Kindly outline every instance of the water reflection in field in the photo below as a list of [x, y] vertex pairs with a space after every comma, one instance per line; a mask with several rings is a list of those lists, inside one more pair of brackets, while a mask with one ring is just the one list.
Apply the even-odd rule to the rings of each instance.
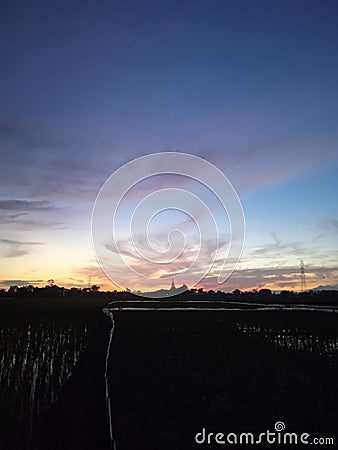
[[[287, 430], [311, 433], [312, 436], [334, 436], [337, 421], [336, 392], [337, 357], [338, 356], [337, 314], [296, 311], [181, 311], [114, 311], [115, 331], [109, 359], [108, 385], [112, 408], [112, 421], [117, 448], [137, 448], [158, 449], [161, 442], [161, 450], [198, 448], [193, 445], [193, 436], [204, 427], [211, 432], [239, 432], [254, 431], [258, 433], [273, 428], [275, 421], [280, 420], [287, 424]], [[130, 433], [131, 422], [134, 432]]]
[[321, 355], [332, 357], [336, 355], [338, 351], [338, 337], [334, 336], [317, 335], [298, 329], [293, 330], [289, 329], [274, 329], [266, 326], [238, 323], [237, 328], [251, 339], [264, 340], [276, 350], [284, 350], [309, 352]]
[[0, 403], [1, 407], [0, 418], [0, 447], [7, 450], [19, 448], [24, 449], [31, 448], [32, 432], [37, 425], [40, 417], [57, 399], [61, 387], [69, 377], [74, 366], [87, 343], [90, 335], [88, 324], [76, 321], [70, 323], [45, 319], [38, 322], [16, 324], [10, 323], [0, 324]]

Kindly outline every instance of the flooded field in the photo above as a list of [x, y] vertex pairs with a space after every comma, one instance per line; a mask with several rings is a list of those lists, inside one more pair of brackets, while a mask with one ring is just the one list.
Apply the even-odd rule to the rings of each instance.
[[195, 434], [204, 428], [214, 433], [274, 431], [274, 424], [279, 420], [285, 424], [287, 431], [306, 432], [313, 436], [334, 436], [338, 417], [336, 402], [337, 390], [336, 384], [338, 347], [337, 314], [330, 313], [277, 311], [240, 311], [236, 312], [210, 311], [113, 311], [115, 329], [110, 350], [108, 374], [109, 398], [111, 410], [112, 438], [118, 450], [130, 450], [134, 448], [160, 449], [193, 449], [202, 447], [194, 441]]
[[336, 378], [338, 366], [338, 314], [330, 312], [229, 310], [143, 310], [110, 310], [109, 316], [101, 314], [97, 328], [93, 318], [63, 317], [23, 322], [16, 319], [0, 325], [0, 399], [1, 405], [0, 448], [6, 450], [96, 450], [173, 449], [220, 448], [215, 444], [198, 445], [194, 437], [204, 429], [209, 433], [258, 433], [274, 429], [275, 422], [284, 422], [287, 432], [308, 433], [313, 437], [332, 437], [336, 439], [336, 424], [338, 420]]
[[57, 401], [61, 388], [68, 379], [91, 335], [93, 326], [92, 321], [59, 319], [42, 318], [28, 321], [16, 318], [14, 319], [0, 322], [0, 448], [4, 450], [20, 449], [21, 450], [34, 448], [33, 441], [33, 432], [38, 428], [40, 419], [52, 406]]

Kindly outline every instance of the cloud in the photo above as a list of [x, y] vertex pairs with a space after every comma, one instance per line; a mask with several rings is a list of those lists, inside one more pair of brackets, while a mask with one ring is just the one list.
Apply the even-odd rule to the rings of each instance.
[[241, 194], [251, 193], [255, 189], [292, 180], [305, 173], [314, 172], [328, 166], [337, 160], [337, 135], [316, 134], [316, 136], [306, 137], [296, 136], [283, 140], [272, 139], [254, 140], [252, 144], [235, 140], [231, 148], [227, 148], [225, 136], [221, 143], [213, 146], [207, 145], [205, 149], [198, 152], [199, 155], [214, 163], [227, 175]]
[[[243, 291], [246, 290], [269, 288], [273, 290], [300, 290], [300, 275], [298, 267], [261, 267], [249, 269], [236, 269], [225, 283], [218, 284], [218, 275], [209, 274], [196, 285], [202, 287], [206, 290], [212, 289], [216, 291], [221, 290], [226, 292], [230, 292], [237, 288]], [[118, 288], [104, 273], [98, 265], [96, 266], [88, 266], [78, 269], [74, 272], [73, 283], [67, 285], [87, 286], [89, 276], [92, 283], [101, 285], [103, 289], [112, 290]], [[317, 287], [319, 285], [336, 285], [338, 278], [338, 267], [330, 267], [308, 266], [306, 269], [306, 276], [307, 286], [309, 289]], [[133, 284], [137, 281], [137, 277], [126, 279], [124, 272], [117, 267], [115, 274], [117, 281], [123, 281], [120, 286], [123, 288], [129, 287], [133, 290], [139, 287]], [[168, 271], [164, 274], [159, 276], [158, 283], [158, 288], [170, 288], [171, 277], [177, 277], [177, 272], [172, 272]], [[181, 280], [191, 288], [190, 279], [184, 279], [184, 273]]]
[[281, 255], [296, 255], [301, 256], [308, 253], [308, 247], [305, 242], [283, 241], [279, 238], [275, 232], [271, 232], [272, 242], [263, 243], [257, 247], [247, 252], [247, 256], [253, 256], [255, 259], [260, 256], [265, 257], [271, 256], [271, 258], [275, 258]]
[[6, 279], [4, 280], [0, 280], [0, 285], [7, 286], [18, 286], [33, 285], [38, 284], [43, 282], [45, 280], [26, 280], [16, 279], [10, 280]]
[[[47, 128], [42, 121], [38, 123], [33, 123], [28, 120], [22, 121], [17, 119], [5, 120], [0, 118], [0, 148], [6, 156], [2, 162], [1, 190], [3, 195], [30, 196], [60, 196], [64, 195], [73, 198], [89, 198], [94, 200], [101, 184], [105, 181], [107, 166], [98, 159], [92, 150], [76, 141], [68, 137], [64, 137]], [[102, 183], [97, 181], [102, 174]]]
[[[177, 252], [177, 248], [170, 249], [168, 248], [168, 252], [161, 253], [160, 248], [151, 255], [147, 250], [143, 256], [136, 252], [131, 243], [128, 239], [122, 239], [117, 242], [120, 253], [115, 245], [108, 244], [104, 247], [108, 252], [104, 252], [101, 256], [101, 262], [105, 262], [107, 269], [114, 280], [123, 287], [127, 286], [132, 289], [151, 290], [166, 287], [170, 278], [174, 276], [177, 285], [185, 283], [190, 286], [207, 273], [212, 268], [213, 272], [219, 274], [220, 270], [223, 265], [227, 247], [229, 243], [227, 239], [221, 239], [218, 243], [218, 252], [217, 249], [217, 239], [210, 238], [204, 240], [203, 251], [199, 251], [199, 239], [193, 239], [186, 241], [184, 249], [181, 253]], [[142, 236], [133, 236], [134, 240], [138, 241], [138, 248], [143, 252], [143, 245]], [[155, 236], [155, 243], [152, 238], [152, 243], [156, 245], [156, 237], [166, 247], [166, 239]], [[121, 262], [121, 256], [134, 272], [128, 269]], [[145, 255], [152, 259], [152, 261], [146, 258]], [[177, 259], [173, 258], [178, 255]]]
[[0, 253], [0, 257], [5, 258], [12, 258], [26, 256], [33, 252], [30, 247], [44, 245], [44, 243], [35, 241], [21, 241], [9, 239], [0, 239], [1, 248]]
[[44, 243], [36, 241], [21, 241], [9, 239], [0, 239], [0, 243], [12, 245], [44, 245]]
[[33, 228], [45, 228], [57, 230], [63, 229], [67, 228], [66, 225], [61, 222], [51, 220], [49, 217], [45, 216], [42, 218], [31, 218], [26, 212], [21, 214], [14, 214], [16, 215], [8, 214], [9, 215], [3, 214], [0, 217], [0, 225], [11, 225], [12, 229], [14, 227], [20, 230], [30, 230]]
[[[235, 270], [227, 281], [221, 285], [217, 283], [217, 276], [209, 276], [204, 279], [199, 284], [206, 289], [210, 289], [227, 291], [231, 291], [235, 289], [248, 290], [255, 288], [260, 289], [264, 287], [276, 290], [291, 289], [298, 290], [300, 287], [300, 275], [298, 267], [271, 267], [267, 268], [261, 267], [250, 269], [239, 269]], [[306, 280], [308, 288], [316, 287], [324, 278], [328, 284], [336, 284], [338, 277], [338, 267], [332, 267], [328, 268], [313, 266], [306, 267]]]
[[0, 200], [0, 209], [4, 210], [17, 211], [50, 211], [56, 208], [48, 201], [43, 200], [39, 201], [33, 201], [14, 199], [10, 199], [8, 200]]
[[46, 227], [56, 229], [61, 229], [65, 228], [64, 224], [57, 220], [53, 219], [52, 213], [58, 213], [64, 210], [64, 207], [56, 207], [51, 202], [43, 200], [32, 201], [17, 199], [2, 199], [0, 202], [0, 224], [4, 225], [8, 224], [17, 228], [22, 229], [41, 227]]
[[7, 224], [14, 224], [22, 222], [25, 222], [26, 219], [23, 220], [23, 218], [26, 218], [28, 214], [29, 213], [24, 212], [12, 214], [1, 213], [0, 218], [0, 224], [4, 225]]

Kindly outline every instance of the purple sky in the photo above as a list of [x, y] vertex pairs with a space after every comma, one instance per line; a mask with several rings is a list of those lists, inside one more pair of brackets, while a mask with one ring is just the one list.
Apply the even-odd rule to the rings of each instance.
[[338, 58], [338, 6], [336, 1], [158, 1], [12, 1], [2, 1], [0, 20], [1, 60], [0, 144], [1, 148], [0, 235], [1, 286], [28, 284], [44, 285], [50, 277], [61, 285], [87, 286], [89, 276], [102, 287], [113, 288], [96, 261], [91, 243], [91, 212], [100, 187], [111, 174], [123, 164], [139, 156], [155, 152], [174, 151], [190, 153], [207, 159], [223, 171], [237, 190], [243, 206], [246, 222], [246, 242], [240, 266], [223, 286], [216, 286], [213, 272], [201, 283], [206, 287], [227, 290], [260, 287], [299, 289], [299, 260], [304, 258], [308, 287], [338, 284], [338, 207], [336, 198], [338, 181]]

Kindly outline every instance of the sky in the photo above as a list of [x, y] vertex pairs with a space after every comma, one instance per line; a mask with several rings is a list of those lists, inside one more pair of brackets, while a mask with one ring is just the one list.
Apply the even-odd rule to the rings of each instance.
[[[5, 1], [1, 2], [0, 27], [0, 140], [1, 162], [0, 193], [0, 287], [31, 284], [43, 287], [51, 277], [60, 286], [87, 287], [89, 278], [104, 289], [117, 289], [101, 269], [92, 245], [91, 224], [93, 205], [101, 187], [114, 171], [135, 158], [159, 152], [182, 152], [204, 158], [222, 171], [236, 190], [243, 207], [246, 237], [240, 262], [228, 280], [219, 285], [215, 267], [196, 286], [225, 291], [268, 288], [300, 290], [299, 260], [304, 260], [307, 288], [338, 285], [338, 206], [337, 202], [338, 172], [338, 6], [336, 1], [245, 1], [241, 0], [147, 1]], [[145, 195], [164, 186], [187, 188], [192, 183], [167, 176], [160, 180], [156, 178], [125, 200], [125, 212]], [[180, 213], [158, 219], [154, 232], [160, 243], [164, 237], [157, 234], [169, 224], [184, 223]], [[170, 286], [173, 270], [150, 272], [162, 287]], [[208, 196], [213, 214], [221, 224], [216, 204]], [[126, 218], [123, 213], [119, 232], [122, 240]], [[192, 191], [203, 197], [203, 188], [194, 186]], [[196, 249], [196, 238], [189, 241], [188, 250]], [[191, 280], [182, 276], [190, 288]]]

